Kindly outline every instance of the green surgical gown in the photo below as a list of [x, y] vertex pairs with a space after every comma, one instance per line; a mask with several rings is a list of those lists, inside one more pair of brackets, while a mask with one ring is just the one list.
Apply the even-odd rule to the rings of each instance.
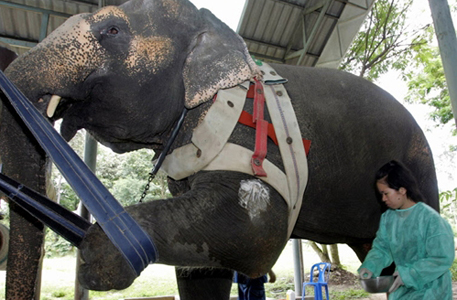
[[394, 300], [398, 299], [407, 300], [452, 300], [452, 283], [449, 269], [453, 263], [455, 254], [453, 232], [447, 221], [441, 217], [438, 213], [425, 203], [420, 202], [409, 208], [402, 210], [388, 210], [382, 215], [379, 228], [371, 250], [360, 268], [366, 268], [373, 272], [373, 277], [379, 276], [383, 268], [390, 266], [394, 262], [404, 284], [389, 296], [389, 300]]

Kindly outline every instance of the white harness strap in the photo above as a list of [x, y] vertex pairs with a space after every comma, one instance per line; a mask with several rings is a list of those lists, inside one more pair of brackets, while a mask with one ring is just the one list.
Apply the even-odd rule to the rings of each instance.
[[[192, 143], [174, 150], [163, 162], [162, 168], [172, 179], [179, 180], [189, 176], [201, 170], [224, 170], [241, 172], [254, 176], [251, 165], [252, 151], [241, 146], [227, 142], [238, 120], [243, 108], [249, 82], [245, 82], [243, 87], [236, 87], [218, 92], [218, 98], [209, 110], [205, 118], [193, 132]], [[272, 68], [265, 63], [260, 67], [264, 75], [263, 81], [265, 97], [277, 138], [286, 174], [266, 159], [262, 165], [268, 177], [257, 177], [276, 189], [286, 201], [289, 209], [288, 232], [288, 237], [290, 237], [299, 214], [308, 177], [308, 169], [306, 156], [297, 120], [288, 95], [283, 85], [286, 80], [276, 74]]]
[[192, 143], [186, 145], [176, 149], [170, 154], [166, 156], [161, 168], [173, 179], [178, 180], [185, 178], [192, 175], [201, 170], [211, 162], [221, 151], [227, 142], [237, 123], [245, 103], [247, 91], [250, 83], [246, 81], [243, 85], [228, 89], [219, 91], [217, 100], [212, 105], [204, 119], [193, 132]]
[[287, 178], [290, 197], [288, 204], [289, 208], [288, 236], [290, 236], [298, 218], [303, 199], [304, 192], [308, 181], [308, 168], [307, 159], [297, 119], [289, 97], [283, 84], [274, 84], [275, 77], [279, 77], [273, 69], [268, 65], [264, 64], [262, 71], [270, 75], [264, 77], [266, 84], [264, 91], [268, 109], [276, 134], [281, 155]]

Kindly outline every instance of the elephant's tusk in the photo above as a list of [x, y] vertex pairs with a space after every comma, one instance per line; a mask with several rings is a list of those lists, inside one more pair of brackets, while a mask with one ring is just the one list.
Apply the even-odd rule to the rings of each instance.
[[61, 97], [57, 95], [52, 95], [52, 96], [49, 102], [47, 109], [47, 115], [49, 118], [53, 117], [57, 107], [61, 99]]

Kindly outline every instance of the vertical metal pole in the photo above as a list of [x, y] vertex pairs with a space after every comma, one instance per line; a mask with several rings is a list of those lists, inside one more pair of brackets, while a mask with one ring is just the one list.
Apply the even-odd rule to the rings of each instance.
[[293, 249], [294, 267], [294, 274], [295, 292], [296, 296], [301, 295], [302, 295], [302, 287], [304, 275], [303, 268], [302, 246], [302, 240], [300, 239], [293, 239], [292, 242]]
[[[95, 173], [96, 171], [97, 144], [94, 138], [86, 131], [84, 154], [84, 161], [91, 170]], [[78, 279], [78, 275], [81, 263], [81, 255], [79, 250], [77, 250], [76, 266], [75, 283], [75, 291], [74, 300], [89, 300], [89, 291], [81, 286]], [[90, 221], [90, 215], [86, 207], [80, 202], [78, 209], [80, 216]], [[98, 7], [100, 8], [104, 6], [104, 0], [98, 0]]]
[[49, 14], [47, 13], [43, 13], [41, 19], [41, 24], [39, 40], [41, 42], [47, 35], [47, 29], [49, 21]]
[[[96, 167], [97, 143], [95, 140], [90, 134], [86, 132], [85, 144], [84, 153], [84, 161], [91, 170], [95, 173]], [[80, 285], [77, 275], [79, 272], [80, 265], [81, 263], [80, 252], [78, 249], [77, 254], [76, 268], [75, 287], [75, 291], [74, 300], [89, 300], [89, 291], [85, 289]], [[80, 202], [78, 209], [80, 216], [88, 220], [90, 219], [90, 215], [88, 211], [84, 205]]]
[[450, 97], [452, 109], [456, 126], [457, 128], [457, 39], [447, 0], [429, 0], [430, 7], [440, 51], [443, 66]]

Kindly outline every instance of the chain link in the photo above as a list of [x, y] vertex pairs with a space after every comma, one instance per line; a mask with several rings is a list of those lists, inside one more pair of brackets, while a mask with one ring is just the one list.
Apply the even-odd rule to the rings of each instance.
[[155, 173], [154, 175], [152, 172], [148, 174], [150, 175], [149, 176], [148, 181], [139, 200], [139, 201], [137, 202], [142, 203], [145, 198], [150, 187], [151, 182], [152, 182], [155, 177]]
[[167, 142], [164, 149], [161, 154], [160, 154], [154, 167], [150, 173], [149, 174], [148, 182], [147, 183], [141, 196], [139, 200], [139, 203], [143, 202], [144, 199], [150, 187], [151, 182], [152, 182], [160, 168], [161, 165], [170, 149], [170, 148], [176, 137], [178, 133], [178, 132], [182, 125], [185, 117], [187, 113], [187, 109], [185, 108], [184, 108], [179, 119], [177, 124], [173, 130], [170, 138]]

